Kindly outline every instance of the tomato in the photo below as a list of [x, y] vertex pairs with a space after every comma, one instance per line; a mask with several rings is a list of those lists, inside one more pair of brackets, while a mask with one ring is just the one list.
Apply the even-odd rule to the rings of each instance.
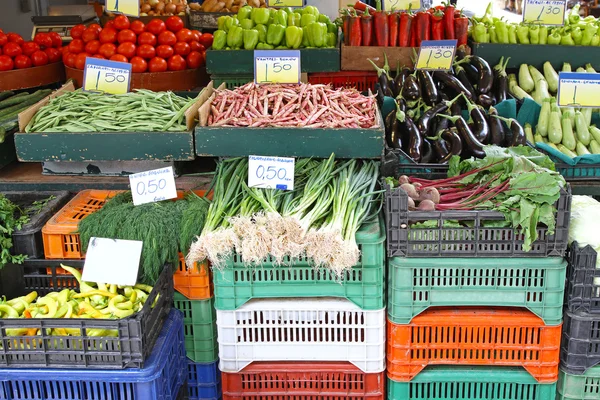
[[130, 59], [130, 63], [132, 64], [132, 72], [135, 73], [141, 73], [146, 72], [148, 68], [148, 64], [145, 59], [136, 56]]
[[79, 24], [77, 25], [76, 25], [72, 28], [70, 34], [73, 39], [81, 39], [84, 31], [85, 31], [86, 27], [85, 25]]
[[128, 58], [128, 59], [134, 57], [136, 54], [136, 45], [133, 43], [129, 42], [125, 42], [120, 44], [117, 49], [117, 53], [124, 56]]
[[114, 28], [120, 31], [121, 30], [129, 29], [130, 27], [130, 21], [128, 17], [124, 15], [118, 15], [114, 20]]
[[89, 55], [85, 53], [81, 53], [77, 55], [75, 60], [75, 64], [74, 68], [81, 70], [85, 69], [86, 58], [90, 56]]
[[116, 54], [117, 46], [111, 43], [105, 43], [100, 46], [98, 53], [108, 59], [114, 55]]
[[213, 35], [209, 33], [205, 33], [201, 35], [199, 42], [207, 49], [211, 47], [213, 42]]
[[10, 33], [7, 34], [8, 40], [8, 42], [16, 43], [16, 44], [20, 45], [25, 42], [21, 35], [18, 35], [20, 34], [10, 32]]
[[184, 42], [177, 42], [174, 47], [175, 52], [177, 55], [186, 56], [191, 52], [191, 48], [189, 44]]
[[48, 57], [48, 63], [53, 63], [57, 62], [61, 60], [61, 51], [55, 48], [48, 48], [44, 50], [44, 51]]
[[171, 46], [167, 45], [159, 45], [156, 49], [156, 56], [162, 58], [167, 59], [174, 55], [175, 53], [174, 49]]
[[82, 40], [86, 43], [87, 43], [91, 41], [98, 40], [99, 36], [99, 32], [92, 28], [88, 28], [83, 32], [82, 36]]
[[167, 29], [164, 21], [154, 18], [156, 19], [151, 20], [146, 26], [146, 31], [151, 33], [157, 36], [161, 33]]
[[75, 68], [75, 64], [77, 56], [78, 55], [71, 53], [67, 52], [63, 54], [63, 62], [65, 65], [66, 66], [71, 68]]
[[88, 25], [88, 29], [93, 29], [99, 34], [102, 29], [102, 28], [99, 24], [95, 23], [91, 23], [93, 24]]
[[145, 59], [151, 59], [155, 57], [156, 53], [156, 51], [154, 47], [148, 44], [144, 44], [137, 47], [137, 53], [136, 51], [137, 56], [141, 57]]
[[200, 52], [196, 51], [192, 51], [186, 58], [187, 66], [188, 68], [193, 69], [198, 68], [204, 65], [205, 59], [204, 54]]
[[120, 54], [114, 54], [110, 59], [111, 61], [115, 61], [119, 62], [128, 63], [128, 58]]
[[178, 41], [181, 42], [190, 42], [194, 40], [194, 36], [191, 30], [184, 28], [177, 32], [176, 36]]
[[51, 36], [47, 33], [39, 33], [37, 34], [36, 34], [33, 40], [41, 49], [44, 49], [53, 47], [53, 40]]
[[12, 70], [14, 67], [14, 63], [11, 57], [5, 55], [1, 55], [0, 58], [0, 71], [5, 71]]
[[34, 66], [40, 66], [47, 65], [49, 61], [48, 55], [43, 51], [42, 50], [38, 50], [31, 55], [31, 60]]
[[170, 16], [165, 22], [166, 26], [168, 30], [175, 33], [179, 31], [184, 28], [184, 24], [182, 19], [180, 17], [176, 16]]
[[14, 62], [16, 68], [19, 69], [23, 69], [32, 67], [32, 61], [28, 56], [24, 55], [19, 55], [15, 57]]
[[85, 45], [82, 39], [73, 39], [69, 45], [68, 48], [69, 48], [69, 52], [73, 53], [78, 54], [84, 51]]
[[100, 32], [99, 37], [99, 39], [101, 43], [115, 43], [117, 40], [118, 33], [116, 29], [112, 28], [105, 28]]
[[158, 37], [158, 44], [163, 45], [167, 45], [171, 46], [175, 45], [176, 42], [177, 44], [177, 38], [175, 34], [175, 33], [168, 31], [163, 31]]
[[140, 35], [139, 36], [137, 41], [138, 45], [142, 45], [146, 44], [149, 45], [154, 46], [157, 44], [157, 40], [155, 35], [149, 32], [145, 32]]
[[200, 41], [202, 34], [200, 31], [196, 30], [192, 30], [192, 33], [195, 41]]
[[62, 46], [62, 37], [56, 32], [49, 32], [48, 35], [51, 38], [52, 42], [52, 47], [57, 48], [61, 48]]
[[3, 46], [3, 53], [8, 56], [13, 58], [17, 56], [22, 54], [22, 48], [17, 44], [13, 42], [10, 42]]
[[206, 48], [201, 44], [197, 41], [193, 41], [189, 43], [189, 44], [192, 51], [205, 52], [206, 50]]
[[185, 70], [187, 67], [186, 61], [182, 56], [178, 55], [175, 55], [168, 59], [168, 70], [171, 71], [178, 71]]
[[6, 34], [2, 33], [0, 33], [0, 47], [4, 46], [7, 42], [8, 44], [8, 38]]
[[91, 54], [96, 54], [98, 51], [101, 45], [101, 44], [98, 40], [94, 40], [89, 42], [85, 45], [85, 52]]
[[124, 29], [119, 32], [117, 38], [119, 43], [123, 43], [130, 42], [135, 44], [137, 39], [136, 33], [129, 29]]
[[145, 31], [145, 24], [140, 20], [136, 20], [132, 22], [131, 21], [130, 27], [129, 29], [133, 31], [136, 35], [139, 35]]
[[150, 60], [148, 64], [148, 68], [149, 72], [163, 72], [167, 71], [168, 67], [167, 61], [163, 58], [155, 57]]
[[21, 45], [22, 53], [28, 56], [30, 56], [34, 53], [40, 50], [40, 46], [36, 43], [32, 41], [28, 41], [26, 42], [25, 42]]
[[109, 28], [113, 28], [114, 30], [114, 21], [112, 20], [108, 21], [103, 25], [105, 26], [100, 30], [102, 30]]
[[89, 58], [105, 59], [107, 58], [99, 54], [96, 54], [93, 56]]

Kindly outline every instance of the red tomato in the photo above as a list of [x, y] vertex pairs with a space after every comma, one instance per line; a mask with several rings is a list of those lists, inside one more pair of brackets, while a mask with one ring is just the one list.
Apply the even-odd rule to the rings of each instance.
[[118, 30], [122, 30], [131, 28], [130, 27], [130, 22], [128, 17], [124, 15], [118, 15], [114, 20], [114, 28]]
[[191, 30], [185, 28], [183, 29], [182, 29], [176, 33], [177, 40], [180, 42], [190, 42], [194, 40], [194, 36]]
[[112, 20], [108, 21], [104, 24], [104, 26], [101, 30], [108, 28], [112, 28], [115, 29], [114, 26], [114, 21]]
[[171, 46], [175, 45], [176, 42], [177, 44], [177, 38], [175, 34], [175, 33], [168, 31], [163, 31], [158, 37], [158, 44], [163, 45], [167, 45]]
[[40, 50], [38, 50], [31, 55], [31, 59], [34, 66], [40, 66], [47, 65], [49, 61], [49, 57], [48, 56], [44, 51]]
[[157, 40], [155, 35], [149, 32], [145, 32], [140, 35], [139, 36], [137, 40], [138, 45], [142, 45], [146, 44], [149, 45], [154, 46], [157, 44]]
[[120, 44], [117, 49], [117, 54], [122, 55], [128, 59], [134, 57], [136, 54], [136, 45], [133, 43], [129, 42], [125, 42]]
[[136, 43], [137, 38], [136, 33], [129, 29], [124, 29], [119, 32], [117, 38], [119, 43], [125, 43], [127, 42]]
[[77, 54], [84, 52], [85, 44], [82, 39], [73, 39], [69, 45], [68, 48], [69, 48], [69, 52]]
[[75, 68], [75, 64], [77, 56], [78, 55], [71, 53], [67, 52], [63, 54], [63, 62], [65, 65], [66, 66], [71, 68]]
[[186, 60], [188, 68], [193, 69], [201, 67], [204, 64], [205, 58], [203, 53], [197, 51], [193, 51], [187, 56]]
[[23, 54], [30, 56], [35, 52], [40, 50], [40, 46], [36, 43], [32, 41], [26, 41], [28, 42], [24, 42], [21, 46]]
[[108, 59], [114, 55], [116, 54], [117, 46], [111, 43], [105, 43], [100, 46], [98, 53]]
[[119, 62], [128, 63], [128, 58], [120, 54], [114, 54], [110, 59], [111, 61], [115, 61]]
[[0, 33], [0, 47], [4, 46], [7, 42], [8, 44], [8, 38], [6, 34], [2, 33]]
[[180, 17], [176, 16], [170, 16], [165, 22], [166, 26], [168, 30], [175, 33], [184, 28], [184, 24], [182, 19]]
[[33, 41], [42, 49], [53, 47], [53, 41], [51, 36], [47, 33], [37, 33], [34, 38]]
[[17, 44], [20, 45], [23, 43], [24, 43], [24, 39], [19, 34], [10, 32], [12, 33], [10, 33], [7, 34], [8, 40], [8, 42], [12, 42]]
[[105, 57], [99, 54], [96, 54], [92, 57], [91, 58], [103, 59], [107, 59]]
[[12, 70], [14, 67], [14, 63], [11, 57], [5, 55], [1, 55], [0, 58], [0, 71], [5, 71]]
[[174, 49], [171, 46], [167, 45], [159, 45], [156, 49], [156, 56], [162, 58], [167, 59], [173, 56], [175, 53]]
[[149, 72], [163, 72], [167, 71], [168, 67], [167, 61], [162, 58], [156, 57], [152, 59], [151, 59], [148, 65], [148, 68]]
[[187, 67], [186, 61], [182, 56], [178, 55], [175, 55], [168, 59], [168, 70], [171, 71], [178, 71], [185, 70]]
[[155, 57], [156, 53], [156, 51], [154, 47], [148, 44], [144, 44], [137, 47], [137, 53], [136, 51], [137, 56], [141, 57], [145, 59], [151, 59]]
[[47, 35], [51, 38], [52, 42], [52, 47], [57, 48], [61, 48], [62, 46], [62, 37], [56, 32], [51, 32]]
[[209, 33], [205, 33], [203, 34], [202, 34], [200, 39], [199, 42], [207, 49], [211, 47], [213, 42], [213, 35]]
[[98, 40], [94, 40], [89, 42], [85, 45], [85, 52], [91, 54], [96, 54], [98, 51], [101, 45], [101, 44]]
[[193, 34], [195, 42], [196, 41], [200, 41], [202, 34], [200, 31], [196, 30], [192, 30], [192, 34]]
[[130, 26], [129, 30], [130, 29], [137, 35], [139, 35], [145, 31], [145, 24], [140, 20], [136, 20], [132, 22], [131, 22]]
[[24, 55], [19, 55], [15, 57], [14, 62], [16, 68], [18, 69], [22, 69], [29, 68], [33, 65], [31, 60], [28, 56]]
[[99, 32], [93, 28], [88, 28], [83, 32], [82, 36], [82, 40], [86, 43], [96, 40], [98, 40], [99, 36]]
[[101, 43], [115, 43], [117, 40], [118, 33], [116, 29], [112, 28], [105, 28], [100, 32], [99, 37], [99, 39]]
[[48, 57], [48, 63], [53, 63], [57, 62], [61, 60], [61, 51], [55, 48], [48, 48], [44, 50], [44, 51]]
[[189, 43], [189, 44], [192, 51], [205, 52], [206, 50], [206, 48], [201, 44], [197, 41], [193, 41]]
[[130, 63], [132, 64], [132, 72], [135, 73], [142, 73], [147, 71], [148, 67], [147, 61], [142, 58], [137, 56], [130, 59]]
[[90, 56], [89, 55], [85, 53], [81, 53], [77, 55], [75, 61], [75, 68], [81, 70], [82, 70], [85, 68], [86, 58]]
[[88, 25], [89, 30], [90, 29], [94, 29], [99, 34], [102, 29], [102, 28], [99, 24], [95, 23]]
[[71, 37], [74, 39], [81, 39], [84, 31], [85, 31], [86, 27], [85, 25], [79, 24], [71, 28]]
[[146, 31], [151, 33], [157, 36], [161, 33], [167, 29], [164, 21], [154, 18], [156, 19], [151, 20], [146, 26]]
[[174, 47], [175, 52], [177, 55], [186, 56], [191, 52], [191, 48], [189, 44], [184, 42], [177, 42]]
[[10, 42], [3, 46], [3, 54], [13, 58], [17, 56], [22, 54], [22, 48], [17, 44], [13, 42]]

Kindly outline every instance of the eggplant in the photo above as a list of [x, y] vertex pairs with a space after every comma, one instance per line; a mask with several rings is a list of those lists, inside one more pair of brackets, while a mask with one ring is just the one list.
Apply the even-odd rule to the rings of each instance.
[[455, 75], [460, 82], [472, 93], [475, 94], [476, 92], [465, 70], [462, 66], [458, 65], [457, 65], [455, 69]]
[[485, 94], [489, 93], [492, 88], [494, 82], [493, 78], [494, 78], [492, 70], [488, 62], [482, 58], [476, 55], [472, 55], [468, 57], [470, 63], [476, 67], [478, 71], [477, 90], [479, 94]]
[[493, 107], [490, 107], [488, 114], [488, 119], [489, 133], [488, 137], [487, 144], [492, 144], [500, 146], [503, 144], [505, 138], [504, 135], [504, 129], [502, 121], [498, 118], [495, 117], [498, 116], [497, 110]]
[[442, 71], [435, 71], [433, 74], [434, 79], [436, 79], [444, 83], [445, 87], [452, 89], [457, 95], [462, 93], [469, 99], [473, 99], [473, 93], [468, 90], [455, 76], [451, 75], [446, 72]]
[[507, 145], [511, 147], [522, 145], [526, 145], [527, 143], [525, 132], [523, 128], [517, 120], [513, 118], [506, 118], [495, 116], [494, 118], [504, 121], [510, 130], [510, 137]]
[[499, 103], [509, 98], [508, 83], [508, 78], [506, 72], [506, 68], [508, 64], [510, 57], [504, 63], [504, 57], [501, 57], [499, 64], [494, 67], [494, 83], [496, 99], [496, 102]]
[[434, 120], [433, 119], [432, 129], [433, 127], [432, 131], [436, 137], [437, 136], [441, 133], [440, 132], [448, 128], [449, 128], [450, 122], [448, 119], [436, 116]]
[[380, 108], [383, 106], [384, 100], [385, 95], [380, 85], [377, 90], [377, 102]]
[[421, 97], [421, 93], [418, 81], [415, 75], [411, 74], [405, 78], [401, 93], [402, 97], [409, 101], [417, 101]]
[[457, 60], [461, 60], [464, 59], [467, 55], [466, 50], [466, 46], [458, 46], [456, 50], [455, 57]]
[[428, 110], [421, 116], [417, 122], [417, 127], [422, 136], [425, 137], [429, 136], [429, 132], [433, 121], [437, 114], [444, 112], [448, 109], [448, 104], [445, 102], [440, 102]]
[[441, 138], [445, 140], [450, 143], [450, 155], [461, 155], [463, 148], [463, 143], [460, 136], [458, 134], [456, 128], [445, 129], [442, 133]]
[[447, 163], [452, 154], [450, 151], [448, 144], [445, 139], [440, 137], [434, 141], [434, 149], [437, 156], [438, 163], [442, 164]]
[[464, 145], [461, 154], [462, 158], [466, 158], [467, 154], [472, 155], [478, 158], [485, 158], [485, 153], [483, 150], [483, 144], [475, 137], [473, 133], [470, 129], [466, 121], [460, 116], [452, 117], [446, 116], [455, 126], [460, 137], [464, 143]]
[[397, 127], [397, 122], [396, 113], [397, 112], [393, 111], [389, 113], [388, 114], [385, 119], [385, 130], [386, 142], [388, 146], [388, 147], [393, 148], [393, 141], [392, 134], [394, 127], [394, 123]]
[[385, 61], [384, 68], [379, 68], [373, 61], [369, 59], [369, 60], [376, 70], [378, 75], [378, 81], [380, 90], [381, 89], [385, 96], [395, 97], [392, 91], [392, 88], [390, 82], [392, 80], [389, 74], [389, 67], [387, 57], [384, 53]]
[[428, 71], [421, 70], [417, 70], [417, 75], [420, 86], [421, 91], [425, 104], [432, 107], [440, 102], [440, 96], [437, 89], [436, 85], [433, 80], [432, 77]]
[[495, 98], [491, 97], [492, 92], [487, 94], [480, 94], [477, 99], [477, 103], [487, 109], [487, 108], [495, 106], [497, 104]]
[[404, 67], [399, 73], [397, 73], [395, 78], [394, 79], [394, 85], [397, 91], [395, 95], [396, 98], [400, 93], [402, 89], [406, 78], [410, 72], [409, 68]]
[[423, 148], [421, 160], [420, 162], [424, 164], [430, 163], [433, 162], [435, 154], [434, 153], [433, 145], [431, 144], [429, 140], [425, 139], [423, 139]]
[[485, 143], [489, 134], [489, 129], [488, 124], [486, 120], [485, 115], [481, 109], [477, 106], [470, 103], [468, 105], [468, 109], [470, 117], [470, 121], [472, 121], [473, 125], [472, 132], [479, 142]]
[[474, 86], [478, 84], [479, 72], [477, 68], [473, 65], [469, 63], [464, 63], [466, 64], [461, 64], [461, 66], [465, 71], [472, 86]]
[[399, 122], [400, 129], [407, 135], [408, 139], [408, 143], [407, 152], [410, 158], [412, 158], [415, 162], [419, 163], [421, 160], [421, 152], [423, 144], [422, 138], [416, 125], [412, 119], [408, 116], [405, 116], [404, 120]]

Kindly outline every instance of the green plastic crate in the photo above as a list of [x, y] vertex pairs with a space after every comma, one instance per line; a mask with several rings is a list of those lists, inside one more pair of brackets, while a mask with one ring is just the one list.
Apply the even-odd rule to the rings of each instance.
[[567, 263], [563, 258], [507, 258], [503, 259], [487, 258], [407, 258], [396, 257], [388, 259], [388, 317], [395, 324], [409, 324], [413, 317], [432, 306], [491, 306], [524, 307], [543, 319], [546, 325], [555, 326], [562, 322], [562, 311]]
[[554, 400], [556, 391], [556, 383], [548, 384], [540, 384], [523, 368], [475, 366], [442, 366], [428, 367], [409, 382], [397, 382], [387, 378], [387, 384], [388, 400]]
[[357, 244], [361, 250], [361, 263], [346, 274], [341, 283], [332, 273], [325, 269], [316, 270], [306, 259], [294, 261], [291, 266], [274, 266], [272, 261], [268, 260], [258, 267], [247, 267], [238, 255], [230, 258], [222, 272], [213, 272], [216, 310], [234, 310], [254, 298], [299, 297], [341, 297], [346, 298], [365, 310], [376, 310], [384, 308], [385, 258], [385, 230], [383, 222], [380, 218], [377, 222], [363, 226], [356, 235]]
[[557, 393], [556, 400], [569, 400], [573, 399], [580, 400], [596, 400], [600, 399], [600, 365], [589, 369], [582, 375], [575, 375], [569, 374], [560, 369], [557, 387]]
[[210, 363], [218, 360], [218, 346], [217, 337], [216, 314], [214, 307], [214, 297], [206, 300], [190, 300], [175, 290], [174, 297], [174, 306], [182, 312], [184, 317], [184, 334], [186, 351], [188, 358], [197, 363]]
[[233, 89], [244, 85], [254, 80], [254, 76], [250, 75], [212, 75], [211, 78], [214, 84], [214, 88], [218, 88], [221, 84], [225, 83], [227, 89]]

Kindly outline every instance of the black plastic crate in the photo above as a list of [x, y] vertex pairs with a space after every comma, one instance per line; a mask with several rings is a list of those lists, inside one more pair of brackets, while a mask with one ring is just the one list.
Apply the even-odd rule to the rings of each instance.
[[[74, 318], [70, 319], [0, 319], [0, 367], [21, 368], [37, 367], [42, 368], [70, 368], [77, 366], [101, 369], [143, 368], [146, 359], [151, 353], [164, 321], [172, 307], [174, 290], [172, 268], [166, 265], [160, 275], [142, 310], [127, 318], [111, 320]], [[68, 287], [77, 288], [76, 280], [62, 272], [58, 261], [50, 260], [37, 260], [25, 265], [10, 265], [10, 273], [20, 276], [14, 281], [21, 285], [22, 290], [16, 296], [24, 295], [45, 282], [49, 286], [39, 289], [39, 294]], [[34, 336], [8, 336], [6, 329], [34, 329], [40, 333]], [[50, 331], [55, 328], [78, 329], [82, 335], [60, 336], [52, 336]], [[94, 336], [87, 333], [87, 329], [103, 329], [117, 331], [116, 336]], [[65, 265], [71, 265], [71, 260], [65, 260]]]
[[22, 210], [30, 206], [36, 201], [42, 201], [52, 196], [56, 197], [45, 205], [39, 213], [30, 215], [30, 221], [20, 229], [15, 231], [12, 236], [13, 242], [13, 246], [11, 250], [11, 254], [22, 254], [34, 258], [40, 258], [44, 256], [42, 237], [41, 230], [45, 223], [69, 200], [70, 196], [69, 191], [44, 191], [40, 192], [3, 192], [5, 196]]
[[580, 248], [577, 242], [573, 242], [569, 247], [568, 260], [566, 302], [569, 311], [574, 312], [584, 312], [592, 314], [600, 314], [600, 286], [594, 283], [595, 278], [600, 278], [600, 269], [596, 269], [597, 254], [595, 250], [589, 245]]
[[[555, 234], [549, 235], [545, 226], [538, 227], [538, 239], [532, 243], [531, 250], [525, 253], [522, 248], [525, 237], [512, 227], [502, 228], [484, 226], [484, 221], [504, 221], [503, 213], [491, 211], [408, 211], [408, 196], [404, 190], [398, 187], [392, 189], [385, 183], [385, 206], [387, 237], [387, 257], [563, 257], [566, 251], [568, 242], [568, 233], [571, 204], [571, 190], [569, 186], [562, 190], [560, 197], [555, 206], [557, 210]], [[437, 227], [431, 228], [412, 229], [410, 223], [437, 220]], [[474, 226], [457, 228], [443, 226], [445, 221], [458, 221], [469, 221]]]
[[397, 177], [404, 175], [427, 179], [440, 179], [447, 178], [447, 175], [449, 168], [448, 164], [420, 164], [411, 159], [402, 149], [393, 149], [386, 146], [381, 165], [381, 175]]
[[581, 312], [577, 312], [565, 311], [564, 318], [560, 358], [561, 362], [561, 366], [567, 373], [577, 375], [583, 374], [590, 368], [600, 364], [600, 316]]

